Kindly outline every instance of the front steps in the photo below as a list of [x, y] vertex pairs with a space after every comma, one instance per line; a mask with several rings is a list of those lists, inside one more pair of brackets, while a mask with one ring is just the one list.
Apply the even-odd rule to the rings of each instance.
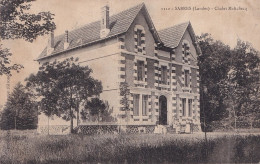
[[172, 134], [176, 134], [176, 129], [169, 125], [159, 125], [155, 126], [155, 128], [154, 133], [157, 134], [164, 134], [168, 133]]
[[165, 133], [172, 134], [191, 134], [191, 133], [200, 131], [199, 127], [197, 126], [193, 126], [189, 124], [184, 124], [186, 125], [180, 125], [182, 126], [175, 127], [168, 125], [156, 125], [155, 128], [154, 133], [157, 134], [167, 134]]
[[156, 127], [155, 125], [154, 133], [157, 134], [166, 134], [167, 132], [167, 127], [164, 125], [157, 125]]

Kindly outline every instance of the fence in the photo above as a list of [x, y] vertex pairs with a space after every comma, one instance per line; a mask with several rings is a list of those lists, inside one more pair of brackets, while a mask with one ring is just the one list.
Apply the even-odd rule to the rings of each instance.
[[215, 130], [226, 130], [243, 129], [253, 129], [260, 128], [260, 121], [235, 121], [237, 122], [233, 121], [216, 121], [211, 124], [211, 127]]

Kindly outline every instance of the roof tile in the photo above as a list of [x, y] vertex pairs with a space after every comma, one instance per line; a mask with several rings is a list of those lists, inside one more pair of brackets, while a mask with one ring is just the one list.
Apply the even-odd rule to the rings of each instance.
[[171, 27], [158, 31], [160, 38], [166, 47], [174, 48], [178, 46], [183, 36], [185, 31], [190, 23], [191, 22], [187, 22], [183, 23], [176, 25], [172, 27]]
[[[100, 40], [100, 21], [96, 21], [69, 32], [69, 42], [70, 42], [69, 46], [66, 50], [72, 49], [79, 46], [88, 44], [92, 42]], [[144, 3], [143, 3], [131, 8], [130, 8], [112, 16], [110, 16], [110, 26], [111, 30], [106, 38], [108, 38], [115, 35], [121, 34], [127, 31], [131, 24], [134, 20], [136, 16], [144, 5]], [[48, 56], [51, 56], [64, 51], [64, 40], [65, 34], [61, 34], [63, 35], [56, 36], [54, 40], [54, 51], [49, 55]], [[45, 48], [40, 55], [37, 60], [47, 57], [47, 48], [46, 46]]]
[[[73, 30], [69, 32], [69, 41], [70, 43], [68, 48], [64, 51], [64, 40], [65, 34], [60, 35], [55, 37], [54, 50], [51, 54], [47, 56], [47, 46], [41, 53], [37, 60], [63, 52], [80, 46], [89, 44], [100, 40], [100, 21], [96, 21], [83, 26], [77, 29]], [[127, 31], [130, 26], [136, 17], [137, 15], [144, 5], [143, 3], [128, 9], [112, 16], [110, 16], [110, 32], [106, 38], [117, 35], [121, 34]], [[174, 48], [178, 46], [180, 41], [183, 36], [185, 31], [190, 23], [191, 22], [186, 22], [158, 31], [159, 37], [166, 47]]]

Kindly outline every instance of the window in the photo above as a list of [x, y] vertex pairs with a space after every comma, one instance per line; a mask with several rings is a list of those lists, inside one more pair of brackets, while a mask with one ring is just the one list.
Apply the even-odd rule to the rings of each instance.
[[167, 84], [167, 66], [162, 66], [161, 69], [161, 80], [162, 84]]
[[137, 30], [137, 46], [141, 46], [141, 42], [142, 44], [141, 40], [142, 30]]
[[185, 87], [188, 87], [189, 83], [188, 80], [189, 74], [189, 70], [185, 70], [184, 73], [184, 81]]
[[133, 98], [134, 98], [133, 101], [134, 104], [132, 105], [134, 106], [133, 113], [134, 116], [139, 116], [139, 94], [135, 94]]
[[188, 45], [186, 43], [183, 45], [184, 51], [184, 56], [187, 57], [188, 53], [188, 49], [189, 49]]
[[188, 114], [190, 118], [192, 115], [192, 99], [189, 99], [188, 101], [188, 105], [189, 109], [188, 107], [189, 111], [189, 114]]
[[147, 95], [143, 95], [142, 98], [142, 114], [143, 116], [147, 116], [148, 112], [148, 96]]
[[144, 79], [144, 61], [137, 61], [137, 80], [139, 81], [143, 81]]
[[183, 98], [182, 101], [182, 116], [186, 116], [186, 98]]

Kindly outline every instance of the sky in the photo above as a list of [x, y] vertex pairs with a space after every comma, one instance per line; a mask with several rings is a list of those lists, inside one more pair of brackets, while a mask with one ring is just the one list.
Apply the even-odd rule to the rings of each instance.
[[[256, 0], [173, 0], [133, 0], [129, 1], [113, 0], [38, 0], [32, 3], [31, 12], [49, 11], [55, 15], [54, 21], [57, 27], [55, 31], [55, 35], [63, 34], [65, 30], [70, 30], [69, 31], [94, 21], [100, 20], [101, 7], [108, 4], [110, 8], [110, 15], [112, 15], [129, 8], [144, 2], [147, 8], [153, 22], [157, 30], [172, 26], [184, 22], [190, 21], [194, 30], [196, 35], [200, 35], [202, 33], [210, 33], [214, 39], [219, 40], [233, 47], [236, 45], [237, 39], [250, 42], [254, 48], [260, 51], [260, 1]], [[39, 55], [46, 45], [48, 40], [48, 36], [39, 36], [32, 44], [22, 40], [15, 40], [1, 41], [2, 47], [10, 48], [13, 55], [11, 59], [13, 63], [18, 63], [23, 65], [25, 67], [18, 73], [13, 73], [11, 80], [11, 90], [20, 80], [21, 82], [32, 73], [36, 73], [39, 66], [35, 60]], [[7, 98], [6, 81], [6, 76], [0, 76], [0, 107], [4, 105]], [[240, 9], [235, 11], [234, 7]], [[201, 9], [199, 10], [192, 10], [194, 9]], [[231, 7], [233, 10], [229, 10]]]

